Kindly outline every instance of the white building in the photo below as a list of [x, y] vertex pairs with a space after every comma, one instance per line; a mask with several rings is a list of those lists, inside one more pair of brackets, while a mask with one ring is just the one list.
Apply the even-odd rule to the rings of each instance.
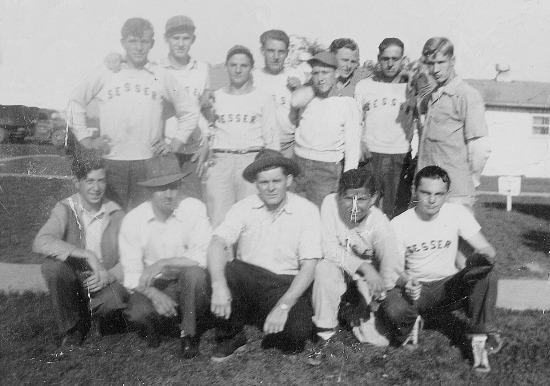
[[512, 175], [519, 175], [530, 178], [550, 178], [550, 83], [514, 81], [476, 80], [471, 79], [466, 81], [478, 90], [482, 95], [486, 105], [486, 116], [492, 147], [492, 154], [488, 161], [483, 174], [487, 176]]

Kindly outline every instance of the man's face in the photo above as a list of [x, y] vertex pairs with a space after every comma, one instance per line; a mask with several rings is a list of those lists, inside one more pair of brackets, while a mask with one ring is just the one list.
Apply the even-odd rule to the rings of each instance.
[[338, 76], [345, 79], [349, 78], [359, 66], [359, 50], [352, 50], [348, 48], [344, 47], [337, 50], [335, 54], [338, 64]]
[[273, 210], [279, 207], [279, 206], [285, 199], [287, 190], [292, 183], [293, 178], [292, 175], [286, 175], [281, 167], [267, 170], [258, 173], [255, 183], [258, 190], [258, 194], [260, 198], [264, 203], [268, 209]]
[[334, 85], [336, 81], [336, 70], [333, 68], [319, 63], [313, 65], [311, 74], [312, 78], [312, 82], [313, 87], [317, 94], [323, 95], [328, 93]]
[[106, 174], [105, 169], [97, 169], [89, 172], [86, 177], [79, 180], [75, 183], [78, 192], [82, 200], [82, 204], [87, 210], [101, 205], [106, 189]]
[[454, 56], [450, 57], [441, 53], [440, 51], [435, 54], [430, 56], [425, 59], [425, 63], [427, 66], [430, 73], [434, 78], [439, 85], [443, 85], [447, 83], [451, 80], [454, 74], [454, 66], [455, 60]]
[[[342, 195], [338, 195], [338, 205], [340, 217], [344, 220], [350, 220], [353, 222], [361, 222], [368, 214], [369, 209], [374, 203], [377, 197], [376, 195], [371, 195], [365, 187], [354, 189], [347, 189]], [[353, 216], [353, 205], [355, 199], [356, 201], [356, 207], [357, 211], [355, 216]]]
[[272, 39], [268, 39], [262, 49], [262, 53], [264, 56], [265, 66], [269, 73], [274, 74], [280, 73], [283, 69], [285, 60], [288, 55], [288, 49], [283, 41]]
[[252, 65], [250, 59], [247, 55], [243, 54], [233, 54], [229, 59], [226, 64], [226, 66], [230, 80], [230, 82], [233, 86], [240, 87], [250, 80], [250, 76], [252, 68]]
[[378, 55], [378, 60], [381, 66], [382, 71], [385, 78], [392, 80], [401, 72], [402, 68], [403, 50], [398, 46], [393, 45], [388, 47], [382, 52]]
[[154, 209], [155, 210], [167, 216], [171, 215], [177, 206], [178, 204], [178, 193], [180, 185], [180, 181], [178, 181], [171, 184], [158, 187], [150, 188], [152, 192], [151, 197], [151, 203]]
[[166, 41], [169, 47], [170, 55], [176, 59], [186, 59], [188, 55], [190, 49], [195, 40], [195, 35], [191, 33], [186, 32], [182, 32], [173, 34], [166, 38]]
[[441, 208], [446, 199], [448, 188], [445, 182], [438, 178], [437, 179], [427, 178], [421, 178], [419, 184], [416, 188], [416, 197], [418, 201], [415, 209], [418, 215], [423, 219], [430, 219], [436, 216]]
[[148, 59], [148, 53], [152, 48], [154, 44], [153, 31], [149, 30], [146, 30], [141, 37], [132, 35], [127, 36], [121, 40], [122, 45], [126, 53], [126, 60], [135, 66], [142, 66], [146, 64]]

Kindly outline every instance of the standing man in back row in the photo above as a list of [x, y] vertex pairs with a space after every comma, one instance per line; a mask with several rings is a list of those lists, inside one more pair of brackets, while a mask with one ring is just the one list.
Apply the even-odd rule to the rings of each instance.
[[[69, 102], [69, 121], [72, 125], [76, 137], [85, 148], [95, 149], [103, 155], [107, 169], [107, 186], [111, 188], [110, 196], [125, 209], [132, 208], [138, 205], [146, 199], [146, 192], [138, 186], [137, 182], [144, 179], [147, 162], [155, 156], [175, 151], [188, 142], [197, 125], [198, 115], [196, 105], [171, 74], [164, 69], [149, 62], [148, 55], [154, 44], [154, 31], [150, 22], [141, 18], [130, 18], [124, 24], [121, 31], [121, 43], [126, 53], [125, 62], [119, 72], [114, 72], [106, 68], [101, 69], [76, 88]], [[179, 127], [174, 138], [167, 143], [164, 137], [163, 109], [167, 103], [173, 104]], [[86, 108], [95, 99], [99, 104], [100, 126], [100, 136], [94, 138], [93, 131], [89, 130], [86, 123]]]
[[360, 80], [355, 89], [355, 96], [363, 111], [363, 126], [362, 143], [363, 153], [370, 153], [374, 170], [382, 186], [383, 203], [382, 207], [383, 211], [389, 218], [393, 217], [396, 206], [396, 199], [405, 159], [410, 151], [413, 132], [412, 109], [408, 109], [407, 98], [407, 80], [402, 77], [404, 45], [400, 39], [394, 38], [385, 38], [379, 45], [378, 61], [382, 70], [371, 78]]
[[336, 82], [338, 62], [333, 54], [325, 51], [316, 55], [308, 62], [312, 67], [312, 79], [315, 96], [305, 107], [296, 133], [295, 158], [303, 172], [296, 180], [296, 192], [304, 194], [308, 199], [320, 207], [323, 200], [328, 194], [336, 192], [338, 187], [338, 182], [343, 169], [345, 171], [357, 168], [360, 156], [360, 111], [356, 102], [353, 98], [344, 96], [331, 96], [331, 92]]
[[490, 154], [485, 117], [484, 103], [480, 93], [456, 75], [454, 67], [455, 62], [454, 47], [449, 39], [442, 37], [436, 37], [428, 39], [423, 48], [423, 60], [437, 84], [428, 101], [425, 121], [419, 148], [418, 170], [430, 165], [437, 165], [445, 169], [453, 182], [448, 195], [448, 201], [457, 202], [472, 209], [475, 198], [475, 189], [479, 184], [480, 175]]
[[262, 68], [254, 69], [252, 74], [255, 87], [267, 94], [273, 97], [275, 108], [276, 122], [279, 132], [279, 136], [281, 151], [286, 158], [291, 158], [294, 152], [294, 136], [296, 128], [289, 118], [291, 93], [304, 82], [304, 75], [290, 68], [285, 68], [285, 61], [288, 55], [289, 39], [288, 35], [282, 30], [268, 30], [260, 35], [261, 51], [264, 57], [265, 66]]
[[[172, 74], [179, 84], [189, 95], [195, 104], [196, 109], [200, 111], [202, 99], [208, 99], [210, 84], [209, 65], [190, 56], [189, 52], [196, 38], [195, 33], [196, 28], [191, 18], [183, 15], [172, 16], [166, 23], [165, 37], [169, 50], [168, 56], [160, 64]], [[190, 137], [188, 142], [174, 151], [183, 172], [190, 172], [183, 183], [184, 190], [192, 196], [196, 198], [202, 199], [201, 182], [196, 170], [195, 155], [203, 141], [207, 141], [208, 131], [208, 123], [201, 113], [198, 123]], [[165, 121], [165, 136], [170, 140], [177, 137], [178, 125], [176, 117], [172, 116]], [[169, 115], [173, 115], [169, 105]]]

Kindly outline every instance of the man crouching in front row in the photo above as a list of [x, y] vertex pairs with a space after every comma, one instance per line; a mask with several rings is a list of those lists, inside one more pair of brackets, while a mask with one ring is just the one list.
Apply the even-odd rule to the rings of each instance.
[[98, 319], [98, 325], [101, 330], [117, 319], [121, 320], [121, 312], [125, 307], [126, 292], [121, 284], [122, 271], [119, 264], [118, 243], [118, 233], [124, 213], [117, 204], [104, 198], [106, 187], [106, 170], [102, 160], [91, 153], [79, 153], [72, 165], [76, 193], [58, 202], [53, 209], [49, 218], [39, 231], [33, 242], [33, 251], [48, 257], [41, 268], [48, 288], [59, 330], [62, 336], [61, 348], [67, 349], [83, 342], [91, 327], [92, 316]]
[[191, 358], [198, 355], [199, 334], [206, 329], [204, 323], [196, 324], [208, 321], [208, 293], [206, 265], [206, 252], [211, 235], [211, 229], [206, 213], [206, 206], [200, 201], [193, 198], [180, 196], [179, 188], [184, 177], [174, 156], [165, 156], [150, 160], [147, 166], [147, 179], [138, 183], [148, 189], [150, 199], [129, 212], [124, 219], [120, 231], [120, 259], [124, 275], [124, 286], [132, 293], [129, 297], [125, 315], [131, 325], [140, 329], [147, 339], [149, 345], [154, 347], [159, 345], [159, 324], [163, 319], [181, 317], [180, 329], [182, 358]]
[[[262, 348], [277, 348], [286, 353], [295, 353], [303, 351], [306, 341], [311, 335], [313, 327], [312, 322], [311, 287], [317, 262], [321, 257], [320, 215], [317, 207], [307, 200], [287, 191], [293, 179], [300, 171], [299, 166], [292, 160], [286, 158], [277, 151], [265, 149], [258, 153], [255, 160], [243, 172], [244, 179], [256, 184], [258, 194], [247, 197], [234, 205], [227, 214], [224, 220], [214, 232], [208, 253], [208, 266], [212, 283], [211, 311], [220, 318], [217, 330], [217, 346], [211, 359], [216, 362], [221, 362], [229, 358], [247, 343], [243, 328], [245, 323], [255, 324], [262, 328], [265, 335], [262, 342]], [[229, 262], [227, 256], [233, 244], [238, 243], [237, 258]]]

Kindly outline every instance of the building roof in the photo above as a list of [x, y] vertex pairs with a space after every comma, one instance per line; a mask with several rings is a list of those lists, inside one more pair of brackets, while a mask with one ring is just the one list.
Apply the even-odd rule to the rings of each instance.
[[505, 107], [535, 109], [550, 109], [550, 83], [526, 81], [500, 81], [480, 79], [467, 79], [466, 82], [478, 90], [481, 94], [487, 107]]

